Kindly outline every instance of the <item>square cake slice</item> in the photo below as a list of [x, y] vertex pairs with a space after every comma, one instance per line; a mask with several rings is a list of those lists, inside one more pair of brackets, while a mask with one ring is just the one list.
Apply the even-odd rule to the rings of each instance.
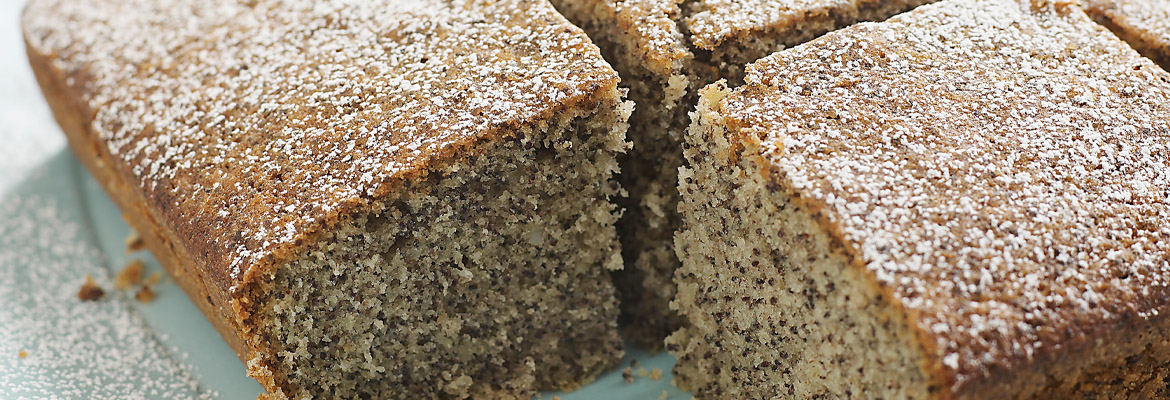
[[851, 398], [864, 399], [1165, 398], [1170, 374], [1170, 222], [1170, 75], [1093, 22], [1080, 7], [1066, 2], [997, 0], [947, 0], [877, 23], [858, 24], [751, 64], [746, 85], [730, 91], [718, 83], [705, 89], [684, 150], [690, 166], [680, 173], [684, 227], [675, 241], [683, 266], [679, 271], [676, 303], [689, 325], [667, 339], [667, 349], [677, 356], [676, 380], [700, 398]]
[[678, 168], [683, 165], [682, 137], [690, 121], [688, 113], [694, 110], [700, 88], [723, 77], [734, 82], [742, 81], [744, 64], [786, 47], [800, 44], [826, 32], [864, 20], [880, 20], [933, 0], [580, 0], [552, 0], [559, 10], [589, 33], [622, 76], [622, 85], [630, 88], [630, 97], [637, 105], [632, 118], [629, 136], [635, 148], [623, 158], [620, 180], [631, 196], [624, 204], [626, 212], [618, 224], [626, 267], [614, 273], [621, 303], [623, 334], [634, 343], [654, 349], [661, 348], [663, 338], [683, 324], [681, 319], [668, 305], [676, 290], [671, 280], [679, 264], [673, 246], [673, 235], [679, 227], [677, 179]]
[[1170, 0], [1088, 0], [1087, 11], [1096, 21], [1104, 25], [1140, 52], [1170, 71]]
[[622, 351], [616, 324], [618, 308], [608, 271], [622, 267], [615, 231], [617, 155], [629, 147], [623, 136], [632, 104], [622, 101], [618, 77], [586, 35], [542, 0], [410, 0], [354, 1], [33, 0], [24, 12], [23, 27], [32, 66], [74, 151], [123, 210], [149, 247], [215, 326], [273, 398], [526, 398], [540, 389], [569, 389], [583, 384], [620, 359]]

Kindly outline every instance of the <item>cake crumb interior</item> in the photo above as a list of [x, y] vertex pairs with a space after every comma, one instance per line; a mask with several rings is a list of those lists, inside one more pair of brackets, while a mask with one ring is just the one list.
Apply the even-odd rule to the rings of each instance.
[[682, 228], [675, 245], [684, 264], [676, 276], [680, 293], [673, 304], [690, 323], [667, 339], [667, 347], [679, 360], [675, 372], [680, 387], [691, 390], [700, 398], [769, 398], [773, 395], [803, 399], [825, 398], [925, 398], [932, 388], [921, 368], [922, 354], [912, 339], [913, 334], [901, 316], [863, 268], [851, 265], [851, 260], [831, 239], [801, 202], [778, 183], [770, 181], [751, 141], [734, 138], [718, 121], [719, 116], [711, 109], [723, 93], [711, 92], [700, 102], [697, 125], [691, 126], [684, 152], [690, 165], [680, 173]]
[[485, 151], [403, 187], [375, 212], [355, 217], [354, 222], [310, 247], [299, 259], [278, 269], [260, 306], [263, 335], [276, 354], [274, 377], [313, 397], [376, 398], [447, 398], [531, 396], [535, 388], [566, 389], [580, 386], [620, 359], [623, 350], [616, 330], [617, 304], [607, 270], [620, 268], [621, 260], [613, 226], [618, 214], [610, 199], [621, 189], [610, 177], [618, 170], [616, 155], [626, 148], [623, 135], [629, 104], [611, 104], [607, 111], [585, 119], [568, 115], [489, 145]]

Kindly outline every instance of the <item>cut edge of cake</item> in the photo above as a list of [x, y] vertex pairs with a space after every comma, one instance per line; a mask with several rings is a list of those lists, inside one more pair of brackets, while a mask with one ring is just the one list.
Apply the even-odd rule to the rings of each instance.
[[669, 300], [675, 295], [671, 278], [678, 265], [671, 241], [678, 224], [677, 207], [676, 169], [683, 163], [677, 147], [681, 140], [679, 127], [688, 124], [687, 104], [692, 104], [699, 83], [693, 75], [693, 57], [680, 30], [678, 19], [683, 10], [674, 2], [644, 1], [625, 2], [620, 8], [610, 1], [553, 1], [558, 10], [584, 29], [622, 76], [621, 85], [630, 89], [629, 98], [636, 103], [627, 136], [634, 148], [621, 158], [622, 172], [618, 177], [629, 196], [618, 200], [625, 210], [617, 224], [626, 268], [613, 273], [622, 309], [621, 323], [622, 335], [636, 345], [655, 351], [662, 349], [662, 339], [681, 325], [682, 319], [669, 308]]
[[[915, 296], [919, 291], [958, 286], [951, 279], [936, 285], [900, 275], [895, 264], [870, 265], [887, 236], [878, 237], [871, 247], [860, 230], [868, 216], [841, 212], [853, 201], [863, 208], [881, 198], [899, 199], [895, 193], [842, 193], [834, 179], [831, 164], [817, 164], [816, 181], [793, 163], [775, 164], [796, 157], [806, 163], [839, 150], [824, 142], [801, 137], [834, 138], [832, 130], [818, 131], [813, 128], [842, 119], [858, 120], [858, 112], [829, 101], [792, 108], [789, 99], [837, 90], [863, 92], [865, 81], [848, 73], [775, 77], [768, 74], [803, 68], [793, 50], [758, 61], [747, 85], [729, 91], [722, 82], [705, 88], [684, 146], [689, 165], [680, 172], [684, 226], [675, 240], [683, 266], [677, 274], [680, 293], [672, 305], [688, 317], [688, 325], [667, 339], [668, 350], [679, 359], [675, 372], [680, 386], [703, 398], [768, 396], [778, 393], [805, 399], [820, 395], [843, 398], [1005, 398], [1037, 396], [1132, 396], [1151, 399], [1167, 395], [1170, 318], [1163, 317], [1170, 306], [1156, 298], [1166, 285], [1119, 288], [1108, 301], [1073, 298], [1086, 311], [1078, 312], [1062, 302], [1037, 310], [1036, 321], [1020, 321], [1023, 331], [1045, 331], [1031, 336], [1002, 336], [986, 327], [1014, 319], [983, 315], [982, 323], [967, 321], [957, 314], [927, 315], [923, 305], [952, 299]], [[1106, 73], [1123, 75], [1117, 88], [1092, 87], [1116, 98], [1101, 102], [1116, 110], [1119, 99], [1136, 98], [1131, 107], [1169, 112], [1162, 99], [1170, 98], [1170, 76], [1092, 22], [1079, 7], [1067, 1], [1040, 1], [1017, 4], [999, 1], [1000, 12], [1034, 12], [1056, 19], [1059, 30], [1038, 33], [1026, 27], [1028, 35], [1050, 35], [1036, 59], [1053, 60], [1045, 51], [1076, 52], [1073, 42], [1094, 52], [1087, 60], [1114, 61]], [[879, 44], [895, 39], [875, 23], [839, 31], [806, 46], [800, 55], [840, 55], [846, 48], [858, 63], [896, 68], [901, 59], [930, 64], [930, 52], [893, 53]], [[1156, 143], [1142, 151], [1166, 152], [1170, 125], [1123, 108], [1124, 114], [1098, 114], [1095, 118], [1127, 117], [1147, 125], [1107, 125], [1109, 137], [1132, 130], [1132, 142]], [[1164, 254], [1147, 247], [1139, 272], [1109, 263], [1111, 277], [1157, 282], [1169, 267]], [[862, 375], [858, 360], [869, 362], [892, 353], [899, 373], [876, 377]], [[917, 86], [876, 89], [870, 94], [897, 93], [890, 105], [916, 104]], [[955, 26], [946, 26], [950, 35], [916, 35], [929, 43], [915, 49], [946, 48]], [[1166, 213], [1167, 207], [1144, 202], [1169, 188], [1152, 186], [1141, 202], [1143, 213]], [[842, 178], [875, 171], [860, 163], [836, 164]], [[766, 107], [784, 107], [817, 123], [794, 117], [778, 124]], [[1146, 244], [1157, 229], [1134, 220]], [[981, 278], [979, 284], [1021, 286], [1024, 279], [1002, 282]], [[787, 93], [784, 105], [769, 103], [765, 93]], [[850, 33], [874, 40], [826, 42]], [[1160, 166], [1138, 163], [1146, 180]], [[931, 12], [960, 3], [946, 1], [919, 10]], [[981, 31], [980, 44], [994, 43], [995, 36]], [[1090, 76], [1098, 69], [1062, 65]], [[1080, 96], [1066, 101], [1082, 109], [1088, 104]], [[733, 116], [726, 115], [729, 96], [736, 96]], [[893, 21], [904, 24], [919, 15], [906, 14]], [[1031, 58], [1017, 46], [1003, 51]], [[869, 328], [858, 345], [856, 327]], [[1149, 98], [1135, 89], [1148, 82]], [[873, 365], [892, 365], [864, 363], [865, 374], [874, 373]], [[947, 332], [964, 331], [957, 339], [947, 339]], [[859, 323], [857, 319], [888, 323], [876, 329], [872, 322]], [[970, 313], [988, 305], [974, 302]], [[1122, 219], [1138, 217], [1129, 208]], [[1083, 130], [1077, 140], [1094, 137]], [[854, 320], [838, 328], [841, 317]], [[1086, 199], [1098, 207], [1101, 198]], [[893, 117], [892, 126], [907, 122]], [[879, 351], [866, 344], [877, 340]], [[976, 2], [962, 2], [964, 11]], [[868, 126], [886, 126], [875, 119]]]
[[[269, 272], [257, 272], [251, 283], [241, 287], [242, 298], [251, 298], [243, 325], [256, 330], [250, 338], [254, 352], [249, 364], [280, 387], [314, 385], [312, 393], [368, 393], [379, 399], [436, 388], [445, 396], [503, 398], [535, 395], [535, 389], [571, 390], [582, 386], [619, 361], [624, 351], [617, 329], [617, 303], [608, 273], [622, 265], [613, 225], [619, 213], [609, 200], [621, 189], [610, 177], [617, 169], [616, 156], [627, 146], [622, 133], [632, 105], [621, 101], [616, 86], [598, 91], [598, 102], [589, 108], [566, 110], [539, 124], [515, 128], [514, 134], [484, 143], [483, 147], [457, 156], [378, 201], [371, 209], [356, 213], [347, 225], [326, 235]], [[332, 315], [338, 307], [350, 315], [315, 324], [311, 316]]]
[[619, 2], [608, 0], [586, 1], [553, 0], [558, 10], [589, 33], [622, 76], [622, 85], [631, 88], [629, 96], [636, 104], [628, 137], [634, 144], [633, 150], [622, 158], [623, 173], [618, 178], [631, 196], [618, 202], [626, 208], [618, 224], [626, 267], [613, 273], [621, 300], [623, 336], [640, 346], [656, 351], [663, 347], [662, 339], [683, 325], [684, 321], [668, 304], [676, 292], [672, 277], [680, 264], [675, 253], [673, 235], [680, 225], [678, 210], [677, 170], [684, 165], [682, 153], [683, 139], [701, 87], [722, 78], [737, 84], [743, 81], [745, 63], [860, 20], [883, 19], [930, 1], [918, 0], [890, 2], [863, 1], [792, 11], [787, 19], [756, 28], [728, 30], [738, 39], [724, 41], [716, 45], [705, 40], [701, 21], [712, 20], [712, 12], [699, 0], [672, 2], [641, 0]]
[[[679, 360], [674, 370], [679, 387], [695, 392], [697, 398], [748, 398], [771, 392], [800, 399], [826, 395], [844, 398], [924, 398], [945, 386], [937, 374], [927, 373], [941, 365], [916, 339], [918, 332], [888, 287], [881, 286], [865, 268], [863, 260], [831, 228], [818, 209], [823, 206], [772, 180], [769, 161], [761, 155], [760, 139], [749, 132], [730, 131], [719, 108], [721, 100], [732, 93], [722, 81], [705, 87], [687, 137], [686, 156], [690, 164], [680, 171], [680, 190], [684, 194], [680, 209], [685, 218], [675, 243], [684, 266], [678, 271], [679, 293], [672, 305], [687, 317], [689, 323], [666, 339], [667, 349]], [[809, 325], [823, 318], [840, 324], [838, 330]], [[825, 380], [833, 380], [841, 390], [824, 394]], [[748, 349], [770, 349], [763, 355]], [[783, 265], [779, 273], [768, 268]]]

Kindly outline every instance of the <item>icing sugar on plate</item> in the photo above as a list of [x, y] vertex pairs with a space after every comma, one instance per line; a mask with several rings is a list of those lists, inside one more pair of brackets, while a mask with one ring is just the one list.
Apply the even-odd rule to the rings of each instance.
[[[69, 179], [38, 179], [42, 176], [58, 178], [70, 174], [69, 166], [77, 167], [66, 152], [0, 199], [0, 259], [0, 296], [5, 304], [0, 309], [0, 398], [150, 398], [191, 399], [214, 398], [215, 393], [201, 389], [190, 368], [166, 349], [124, 295], [113, 289], [103, 255], [94, 245], [78, 203], [81, 198]], [[88, 273], [107, 291], [100, 301], [82, 302], [77, 299], [77, 289]]]

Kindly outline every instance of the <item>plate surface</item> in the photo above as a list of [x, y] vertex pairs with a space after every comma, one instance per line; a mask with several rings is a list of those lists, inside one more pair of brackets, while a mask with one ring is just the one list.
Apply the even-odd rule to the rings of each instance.
[[[142, 259], [147, 266], [146, 275], [165, 272], [147, 252], [127, 254], [124, 240], [130, 232], [120, 213], [97, 184], [66, 149], [61, 151], [0, 194], [0, 305], [0, 398], [206, 398], [251, 399], [263, 391], [255, 381], [246, 377], [242, 363], [180, 288], [167, 277], [154, 288], [159, 297], [147, 304], [133, 300], [134, 290], [118, 291], [111, 284], [114, 273], [132, 259]], [[664, 352], [654, 355], [633, 347], [621, 365], [580, 390], [569, 393], [542, 393], [541, 398], [582, 399], [656, 399], [665, 392], [671, 400], [691, 397], [670, 385], [673, 358]], [[91, 276], [108, 292], [103, 301], [82, 303], [75, 294], [86, 274]], [[623, 382], [621, 368], [630, 365], [632, 359], [640, 360], [633, 384]], [[656, 367], [663, 376], [654, 381], [648, 375]]]

